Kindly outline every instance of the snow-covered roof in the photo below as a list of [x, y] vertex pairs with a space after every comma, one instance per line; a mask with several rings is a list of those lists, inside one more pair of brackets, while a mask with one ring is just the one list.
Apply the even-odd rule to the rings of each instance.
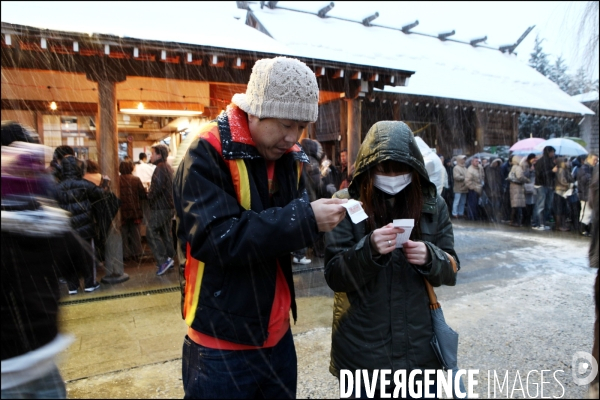
[[598, 101], [599, 99], [599, 92], [597, 91], [593, 91], [581, 94], [572, 96], [572, 98], [581, 103], [588, 102]]
[[[414, 34], [406, 34], [401, 31], [374, 26], [365, 26], [359, 23], [333, 18], [321, 18], [316, 15], [277, 7], [272, 9], [251, 4], [253, 14], [273, 38], [295, 51], [299, 56], [332, 61], [415, 71], [407, 86], [385, 87], [383, 91], [390, 92], [429, 96], [526, 108], [581, 114], [593, 114], [593, 112], [564, 92], [554, 83], [512, 55], [495, 50]], [[321, 5], [317, 3], [308, 3], [315, 14]]]
[[283, 44], [246, 25], [245, 20], [246, 12], [237, 8], [232, 1], [229, 8], [206, 2], [159, 2], [155, 3], [123, 2], [18, 2], [2, 1], [1, 22], [67, 32], [107, 34], [137, 39], [216, 47], [229, 49], [287, 55], [295, 55], [294, 51]]

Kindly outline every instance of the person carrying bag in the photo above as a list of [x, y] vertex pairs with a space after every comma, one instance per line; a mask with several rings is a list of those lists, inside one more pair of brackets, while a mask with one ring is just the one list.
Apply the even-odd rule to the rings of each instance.
[[[398, 121], [379, 121], [369, 130], [357, 154], [353, 179], [348, 189], [337, 192], [333, 197], [359, 200], [368, 219], [356, 223], [348, 216], [326, 236], [325, 267], [325, 278], [329, 287], [335, 292], [332, 337], [330, 372], [339, 379], [341, 370], [366, 370], [371, 373], [376, 370], [404, 370], [407, 376], [414, 370], [441, 370], [445, 365], [431, 343], [436, 327], [440, 325], [437, 311], [432, 315], [426, 288], [426, 282], [432, 286], [455, 285], [460, 264], [454, 248], [453, 230], [446, 204], [429, 178], [421, 154], [411, 131], [407, 125]], [[414, 226], [410, 232], [393, 224], [396, 219], [412, 220]], [[444, 333], [436, 334], [439, 349], [446, 349]], [[421, 382], [422, 394], [435, 392], [434, 388]], [[451, 357], [447, 356], [443, 360], [451, 368]]]

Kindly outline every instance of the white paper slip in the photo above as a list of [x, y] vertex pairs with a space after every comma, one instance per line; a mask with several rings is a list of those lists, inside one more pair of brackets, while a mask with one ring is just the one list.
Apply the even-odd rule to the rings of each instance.
[[397, 234], [396, 243], [396, 248], [400, 248], [405, 243], [409, 240], [412, 230], [414, 226], [414, 219], [394, 219], [393, 222], [394, 227], [400, 227], [404, 229], [404, 233]]
[[342, 206], [346, 208], [349, 215], [353, 223], [358, 223], [362, 221], [368, 217], [364, 211], [360, 203], [354, 199], [350, 199], [347, 203], [341, 204]]

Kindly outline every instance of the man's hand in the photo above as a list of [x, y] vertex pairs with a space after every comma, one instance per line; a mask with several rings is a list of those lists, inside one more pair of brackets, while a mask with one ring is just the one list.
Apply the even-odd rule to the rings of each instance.
[[370, 238], [373, 251], [376, 254], [387, 254], [393, 251], [396, 247], [396, 240], [397, 234], [404, 233], [404, 229], [398, 227], [394, 227], [393, 223], [390, 223], [385, 226], [381, 228], [374, 230]]
[[426, 265], [429, 261], [430, 255], [426, 245], [422, 242], [417, 242], [409, 240], [403, 244], [403, 249], [405, 253], [408, 262], [414, 265]]
[[345, 218], [346, 210], [341, 204], [347, 203], [348, 199], [326, 199], [324, 198], [311, 202], [311, 206], [317, 222], [319, 232], [328, 232], [332, 230]]

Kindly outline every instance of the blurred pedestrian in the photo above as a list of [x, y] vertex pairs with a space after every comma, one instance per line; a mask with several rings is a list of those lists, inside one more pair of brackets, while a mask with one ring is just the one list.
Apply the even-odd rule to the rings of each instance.
[[467, 194], [469, 189], [466, 184], [467, 172], [467, 168], [465, 167], [466, 159], [466, 155], [459, 155], [456, 159], [457, 164], [453, 167], [453, 180], [454, 184], [453, 188], [454, 194], [454, 200], [452, 210], [452, 218], [463, 218]]
[[131, 161], [121, 161], [119, 168], [120, 175], [119, 179], [121, 206], [121, 233], [123, 245], [123, 256], [124, 260], [133, 259], [139, 262], [143, 254], [140, 229], [143, 217], [142, 204], [142, 200], [146, 199], [147, 195], [140, 178], [133, 175], [134, 165]]
[[485, 183], [483, 189], [490, 202], [489, 207], [488, 218], [495, 223], [500, 223], [502, 219], [502, 210], [503, 184], [502, 173], [501, 169], [502, 161], [500, 158], [495, 158], [488, 166], [484, 168], [484, 176]]
[[[592, 349], [592, 355], [595, 359], [597, 363], [600, 362], [600, 356], [599, 352], [600, 346], [600, 277], [599, 260], [600, 252], [599, 248], [600, 244], [600, 214], [599, 201], [600, 197], [599, 192], [599, 165], [596, 161], [596, 165], [593, 168], [592, 178], [590, 183], [588, 195], [588, 205], [592, 207], [592, 227], [591, 242], [589, 250], [589, 259], [590, 267], [598, 269], [594, 287], [595, 309], [594, 338]], [[599, 378], [600, 374], [596, 374], [589, 387], [588, 394], [590, 399], [598, 398], [599, 387]]]
[[139, 155], [139, 164], [136, 165], [134, 170], [132, 174], [135, 176], [139, 177], [143, 185], [147, 190], [149, 189], [153, 174], [156, 167], [152, 164], [147, 163], [147, 156], [143, 151]]
[[515, 156], [511, 159], [513, 164], [508, 178], [509, 184], [511, 207], [510, 226], [521, 227], [522, 225], [523, 210], [526, 206], [524, 183], [529, 183], [529, 179], [524, 174], [523, 168], [518, 157]]
[[547, 223], [549, 220], [553, 207], [555, 180], [555, 173], [558, 171], [554, 161], [555, 155], [555, 149], [551, 146], [546, 146], [543, 150], [543, 155], [535, 164], [536, 202], [534, 209], [534, 222], [533, 220], [534, 229], [541, 230], [550, 230], [551, 228]]
[[453, 206], [454, 194], [453, 187], [454, 183], [453, 172], [453, 166], [452, 159], [448, 158], [444, 158], [444, 167], [446, 171], [447, 180], [443, 191], [442, 196], [446, 202], [449, 213], [452, 211]]
[[349, 185], [351, 178], [351, 174], [349, 174], [348, 157], [347, 149], [342, 149], [339, 154], [340, 162], [339, 166], [337, 168], [338, 172], [339, 180], [335, 187], [339, 189], [343, 185]]
[[467, 215], [469, 220], [479, 220], [479, 199], [482, 194], [483, 190], [484, 176], [483, 169], [480, 164], [480, 161], [478, 157], [473, 157], [471, 160], [471, 164], [468, 168], [465, 183], [468, 189], [467, 198]]
[[75, 156], [74, 150], [71, 146], [65, 145], [61, 145], [54, 150], [53, 157], [50, 163], [50, 171], [53, 177], [55, 178], [56, 182], [60, 182], [62, 179], [62, 169], [61, 162], [64, 157], [68, 155]]
[[10, 134], [15, 125], [7, 132], [2, 122], [2, 169], [1, 296], [1, 365], [1, 398], [66, 398], [66, 387], [54, 360], [74, 339], [70, 336], [59, 332], [58, 320], [59, 288], [58, 276], [67, 276], [82, 260], [82, 255], [86, 250], [71, 228], [69, 214], [58, 207], [50, 195], [54, 182], [44, 165], [46, 154], [51, 154], [52, 150], [29, 138], [16, 138]]
[[593, 206], [590, 202], [588, 204], [590, 183], [591, 182], [593, 169], [598, 162], [598, 156], [595, 154], [589, 153], [583, 164], [578, 168], [576, 176], [579, 198], [581, 206], [581, 210], [579, 218], [580, 224], [580, 233], [585, 236], [591, 236], [591, 232], [592, 210]]
[[[91, 246], [96, 233], [95, 221], [92, 208], [94, 203], [103, 201], [104, 195], [103, 189], [83, 178], [83, 162], [70, 155], [66, 155], [61, 162], [63, 180], [57, 185], [56, 200], [61, 208], [71, 213], [71, 225], [84, 241]], [[85, 261], [78, 264], [78, 268], [67, 276], [65, 276], [68, 285], [69, 295], [77, 294], [80, 286], [79, 277], [82, 276], [84, 280], [84, 292], [91, 292], [99, 288], [100, 284], [96, 280], [94, 255], [86, 254]]]
[[147, 239], [157, 264], [157, 275], [162, 275], [170, 268], [174, 265], [174, 247], [171, 229], [172, 220], [174, 213], [173, 190], [173, 171], [166, 161], [169, 153], [166, 145], [162, 144], [158, 144], [151, 147], [153, 151], [151, 161], [156, 167], [153, 174], [147, 197], [149, 202], [150, 215], [148, 219]]
[[521, 168], [523, 171], [523, 175], [530, 181], [523, 184], [525, 195], [525, 203], [526, 205], [524, 211], [523, 225], [529, 228], [532, 227], [534, 207], [536, 198], [535, 181], [535, 163], [537, 159], [535, 154], [531, 153], [521, 161]]
[[198, 140], [193, 142], [177, 171], [174, 186], [178, 223], [179, 254], [185, 280], [183, 306], [183, 316], [189, 327], [183, 350], [183, 383], [186, 398], [295, 398], [297, 382], [297, 363], [289, 315], [291, 309], [294, 322], [297, 318], [292, 270], [292, 251], [309, 246], [324, 232], [332, 229], [345, 217], [344, 200], [322, 199], [310, 202], [300, 175], [302, 163], [309, 161], [297, 142], [306, 125], [317, 120], [319, 92], [314, 72], [303, 63], [291, 58], [259, 59], [254, 65], [245, 94], [234, 94], [231, 105], [214, 121], [204, 126]]
[[567, 192], [572, 188], [573, 179], [567, 164], [567, 159], [564, 157], [558, 157], [556, 160], [556, 164], [557, 170], [555, 178], [554, 203], [554, 212], [556, 220], [556, 230], [563, 231], [568, 231], [571, 229], [567, 226], [566, 219], [568, 212], [568, 206], [566, 196]]
[[510, 203], [510, 183], [508, 179], [508, 176], [512, 167], [512, 160], [514, 155], [510, 153], [508, 159], [503, 163], [501, 167], [503, 187], [502, 204], [502, 220], [499, 222], [506, 223], [510, 223], [510, 214], [511, 210]]
[[[340, 378], [340, 370], [390, 370], [403, 369], [412, 376], [412, 371], [425, 369], [440, 370], [442, 367], [430, 343], [433, 333], [432, 321], [425, 281], [434, 286], [455, 285], [459, 263], [454, 247], [453, 231], [445, 202], [437, 193], [435, 185], [429, 180], [422, 155], [408, 126], [400, 121], [382, 121], [375, 124], [368, 132], [358, 152], [354, 177], [349, 189], [335, 193], [338, 198], [350, 198], [361, 201], [368, 218], [356, 224], [348, 216], [326, 236], [325, 278], [329, 287], [335, 292], [334, 302], [330, 370], [333, 375]], [[408, 241], [399, 246], [398, 237], [404, 230], [391, 224], [394, 219], [413, 219], [415, 224]], [[415, 384], [423, 388], [426, 394], [433, 389], [417, 377]], [[379, 383], [375, 383], [375, 393], [379, 394]]]

